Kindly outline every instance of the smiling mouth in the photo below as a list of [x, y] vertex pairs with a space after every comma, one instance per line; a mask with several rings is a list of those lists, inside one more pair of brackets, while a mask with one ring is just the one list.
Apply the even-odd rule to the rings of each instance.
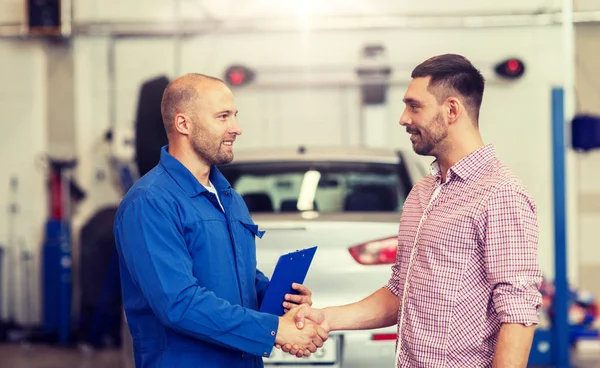
[[234, 141], [226, 141], [222, 143], [224, 144], [222, 145], [231, 146], [232, 146], [233, 142]]

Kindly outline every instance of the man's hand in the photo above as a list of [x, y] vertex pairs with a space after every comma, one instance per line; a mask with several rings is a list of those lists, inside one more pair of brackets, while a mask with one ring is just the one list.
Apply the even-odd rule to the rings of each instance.
[[294, 353], [297, 357], [308, 356], [319, 348], [323, 346], [323, 342], [327, 340], [328, 334], [325, 330], [315, 323], [303, 323], [300, 330], [295, 322], [296, 314], [302, 309], [299, 307], [291, 310], [282, 317], [279, 317], [279, 326], [275, 341], [276, 346], [290, 345], [290, 350], [285, 352], [290, 352], [293, 347], [297, 347]]
[[[294, 317], [294, 321], [298, 329], [302, 329], [306, 326], [310, 326], [315, 324], [319, 326], [327, 335], [331, 329], [329, 324], [326, 319], [325, 312], [321, 309], [312, 308], [307, 305], [303, 305], [292, 310]], [[302, 353], [301, 347], [297, 345], [286, 343], [287, 344], [277, 346], [277, 348], [281, 348], [282, 351], [287, 352], [293, 355], [302, 356], [298, 354]]]
[[284, 311], [286, 313], [291, 309], [296, 307], [300, 305], [306, 304], [312, 307], [312, 292], [305, 286], [297, 283], [293, 283], [292, 288], [297, 291], [298, 291], [299, 295], [291, 294], [285, 294], [285, 302], [283, 302]]
[[[398, 311], [400, 305], [398, 297], [386, 288], [382, 287], [366, 298], [358, 302], [342, 306], [327, 307], [322, 310], [305, 305], [293, 309], [284, 316], [292, 315], [297, 328], [305, 329], [312, 325], [316, 324], [327, 334], [332, 331], [347, 330], [363, 330], [374, 329], [393, 326], [397, 323]], [[294, 345], [284, 341], [283, 347], [286, 352], [294, 353]], [[282, 349], [281, 343], [276, 343], [276, 347]], [[300, 349], [300, 345], [295, 348]]]

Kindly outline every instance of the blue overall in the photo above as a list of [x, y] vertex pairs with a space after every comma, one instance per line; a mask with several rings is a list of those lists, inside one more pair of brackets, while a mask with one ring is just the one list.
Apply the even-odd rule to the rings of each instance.
[[115, 221], [114, 229], [119, 256], [124, 307], [133, 342], [136, 368], [160, 367], [245, 368], [263, 367], [262, 357], [270, 355], [278, 328], [278, 316], [256, 312], [269, 281], [256, 267], [256, 252], [255, 237], [264, 235], [253, 222], [244, 202], [216, 167], [212, 166], [209, 178], [216, 189], [225, 211], [221, 209], [216, 197], [202, 186], [187, 168], [169, 154], [165, 145], [161, 152], [160, 163], [133, 186], [121, 202]]

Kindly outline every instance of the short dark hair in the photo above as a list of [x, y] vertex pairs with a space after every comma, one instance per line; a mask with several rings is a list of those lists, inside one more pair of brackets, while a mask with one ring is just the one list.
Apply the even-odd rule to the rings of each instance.
[[183, 112], [188, 113], [193, 112], [192, 105], [196, 103], [201, 96], [196, 88], [197, 84], [209, 81], [224, 83], [221, 79], [198, 73], [189, 73], [171, 82], [164, 92], [161, 102], [161, 112], [164, 126], [168, 135], [174, 130], [173, 124], [173, 120], [176, 115]]
[[414, 78], [431, 76], [428, 88], [429, 91], [436, 96], [439, 104], [455, 93], [459, 94], [463, 99], [467, 112], [477, 125], [479, 117], [479, 113], [482, 102], [485, 83], [485, 80], [480, 71], [476, 69], [468, 59], [463, 56], [455, 54], [445, 54], [432, 57], [417, 66], [412, 72], [411, 77]]

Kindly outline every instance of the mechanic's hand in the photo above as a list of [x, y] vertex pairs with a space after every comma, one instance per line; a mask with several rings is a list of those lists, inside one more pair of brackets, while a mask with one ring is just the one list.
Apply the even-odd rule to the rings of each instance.
[[[290, 314], [294, 314], [294, 321], [298, 329], [302, 329], [306, 326], [310, 326], [316, 324], [328, 335], [331, 329], [329, 324], [326, 319], [325, 313], [322, 309], [312, 308], [307, 305], [302, 305], [299, 307], [294, 308]], [[276, 345], [277, 348], [296, 356], [301, 357], [301, 353], [307, 354], [299, 345], [287, 343], [283, 345], [279, 344]]]
[[297, 283], [293, 283], [292, 288], [297, 291], [298, 291], [299, 295], [289, 294], [285, 294], [285, 300], [283, 303], [284, 310], [286, 314], [290, 309], [291, 309], [296, 307], [300, 305], [307, 304], [308, 306], [312, 306], [312, 292], [305, 286]]
[[[297, 283], [293, 283], [291, 287], [299, 293], [297, 294], [287, 294], [284, 296], [285, 300], [283, 303], [284, 311], [287, 314], [292, 308], [297, 308], [301, 305], [305, 304], [312, 307], [312, 293], [309, 288], [303, 285]], [[291, 347], [285, 352], [289, 352], [293, 347], [294, 351], [294, 355], [301, 357], [298, 353], [300, 349], [297, 345], [293, 346], [289, 344], [287, 345]], [[280, 344], [276, 344], [276, 349], [282, 349], [282, 346]], [[304, 354], [311, 353], [307, 350], [304, 350]]]
[[[296, 322], [296, 314], [302, 309], [299, 307], [293, 309], [282, 317], [279, 317], [279, 325], [277, 334], [275, 338], [275, 343], [278, 348], [289, 345], [290, 349], [285, 352], [291, 352], [294, 348], [294, 353], [297, 357], [310, 356], [310, 354], [316, 352], [317, 348], [321, 348], [329, 335], [320, 326], [310, 321], [302, 324], [302, 328], [298, 329]], [[301, 316], [302, 320], [305, 317]]]

